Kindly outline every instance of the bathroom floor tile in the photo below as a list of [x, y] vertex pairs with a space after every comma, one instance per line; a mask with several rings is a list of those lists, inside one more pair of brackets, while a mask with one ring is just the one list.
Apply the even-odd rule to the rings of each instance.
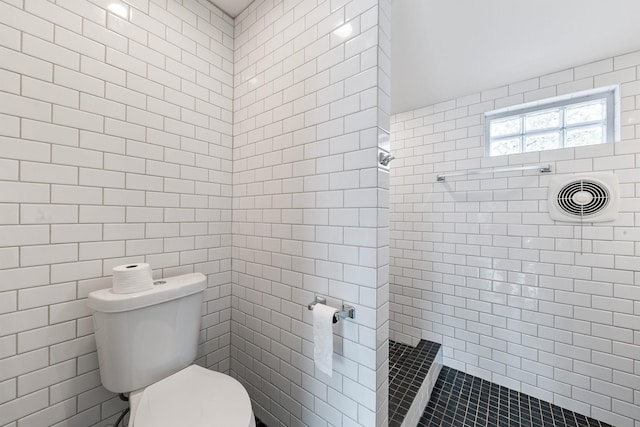
[[415, 347], [390, 340], [389, 345], [389, 426], [393, 427], [401, 425], [433, 362], [440, 348], [440, 344], [423, 340]]
[[432, 393], [431, 399], [419, 422], [418, 427], [446, 427], [450, 426], [481, 427], [491, 427], [495, 426], [514, 427], [522, 426], [535, 427], [612, 427], [608, 424], [603, 423], [541, 400], [445, 366], [442, 369]]

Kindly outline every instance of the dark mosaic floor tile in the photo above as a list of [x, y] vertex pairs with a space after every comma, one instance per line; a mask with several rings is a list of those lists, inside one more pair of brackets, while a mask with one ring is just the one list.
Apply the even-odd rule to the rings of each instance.
[[422, 340], [414, 347], [393, 341], [389, 343], [389, 426], [400, 426], [421, 386], [440, 348], [440, 344]]
[[444, 366], [432, 393], [431, 399], [419, 422], [418, 427], [584, 427], [613, 427], [609, 425], [535, 398]]

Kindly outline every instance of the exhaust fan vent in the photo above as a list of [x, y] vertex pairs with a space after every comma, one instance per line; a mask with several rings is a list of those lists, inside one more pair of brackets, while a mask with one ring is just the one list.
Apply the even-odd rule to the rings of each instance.
[[570, 177], [562, 177], [551, 181], [549, 188], [549, 206], [551, 218], [557, 221], [570, 222], [602, 222], [615, 220], [618, 213], [618, 185], [617, 178], [612, 174], [592, 174], [588, 175], [574, 175]]

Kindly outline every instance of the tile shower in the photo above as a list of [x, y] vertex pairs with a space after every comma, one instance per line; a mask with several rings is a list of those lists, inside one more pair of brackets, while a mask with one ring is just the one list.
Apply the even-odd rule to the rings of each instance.
[[[637, 184], [640, 178], [640, 52], [632, 52], [392, 116], [392, 150], [396, 156], [391, 173], [391, 339], [415, 345], [422, 338], [443, 344], [443, 365], [617, 426], [640, 426], [640, 291], [638, 229], [639, 212]], [[619, 85], [620, 133], [623, 142], [488, 158], [483, 155], [483, 112], [541, 99], [611, 85]], [[547, 184], [554, 175], [614, 171], [620, 182], [620, 215], [615, 222], [592, 224], [555, 223], [549, 219], [547, 204]], [[542, 164], [551, 164], [553, 173], [542, 175], [535, 171], [455, 177], [436, 183], [436, 175], [481, 168]]]

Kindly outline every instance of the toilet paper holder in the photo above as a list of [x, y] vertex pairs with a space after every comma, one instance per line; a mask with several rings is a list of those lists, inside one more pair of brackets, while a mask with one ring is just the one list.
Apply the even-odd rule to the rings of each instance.
[[[338, 323], [340, 319], [350, 318], [353, 319], [355, 318], [355, 307], [348, 305], [343, 304], [342, 308], [343, 309], [334, 314], [333, 321], [332, 323]], [[308, 310], [313, 310], [313, 307], [317, 304], [326, 304], [326, 298], [316, 296], [314, 301], [308, 305]]]

